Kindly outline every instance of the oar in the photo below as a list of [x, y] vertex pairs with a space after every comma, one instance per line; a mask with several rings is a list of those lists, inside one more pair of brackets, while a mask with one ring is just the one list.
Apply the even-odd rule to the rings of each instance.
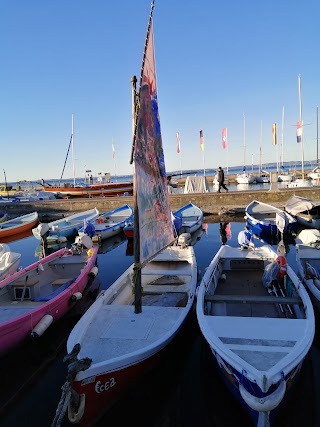
[[23, 301], [25, 295], [27, 282], [28, 280], [28, 274], [25, 279], [25, 281], [23, 290], [21, 298], [21, 301]]

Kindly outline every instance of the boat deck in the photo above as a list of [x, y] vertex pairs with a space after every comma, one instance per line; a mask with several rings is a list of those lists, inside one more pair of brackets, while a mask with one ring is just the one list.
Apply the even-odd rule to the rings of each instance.
[[214, 295], [206, 297], [206, 301], [213, 301], [211, 315], [249, 317], [290, 318], [295, 318], [295, 312], [292, 306], [295, 304], [302, 304], [301, 298], [285, 298], [281, 295], [279, 287], [270, 295], [262, 283], [262, 271], [256, 270], [229, 270], [223, 272], [226, 276], [226, 282], [218, 282], [218, 286]]

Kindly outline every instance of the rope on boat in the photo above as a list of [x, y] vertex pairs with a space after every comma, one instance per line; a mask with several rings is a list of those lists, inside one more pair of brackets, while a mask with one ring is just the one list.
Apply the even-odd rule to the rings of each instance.
[[57, 408], [56, 412], [55, 417], [50, 427], [60, 427], [68, 407], [69, 401], [72, 401], [76, 403], [79, 402], [79, 397], [78, 393], [73, 390], [72, 385], [75, 377], [78, 372], [83, 371], [87, 369], [91, 366], [92, 360], [91, 358], [76, 359], [80, 351], [80, 344], [76, 344], [70, 353], [64, 357], [63, 362], [68, 362], [68, 372], [67, 376], [66, 381], [61, 388], [62, 394], [59, 402]]

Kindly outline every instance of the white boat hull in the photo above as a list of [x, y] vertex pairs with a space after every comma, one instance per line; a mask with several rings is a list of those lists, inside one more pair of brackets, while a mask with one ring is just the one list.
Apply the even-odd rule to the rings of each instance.
[[269, 411], [272, 418], [291, 384], [296, 378], [305, 357], [312, 343], [315, 329], [313, 308], [307, 293], [291, 268], [287, 267], [286, 281], [290, 280], [292, 297], [271, 295], [262, 284], [262, 277], [267, 265], [277, 260], [277, 255], [270, 246], [265, 245], [252, 251], [243, 250], [223, 245], [207, 269], [200, 285], [197, 297], [197, 315], [200, 328], [214, 355], [221, 373], [233, 394], [241, 401], [257, 425], [269, 421]]
[[[80, 320], [69, 336], [67, 347], [69, 353], [73, 350], [76, 344], [80, 344], [79, 359], [88, 357], [93, 361], [88, 369], [78, 372], [73, 383], [74, 390], [80, 395], [85, 395], [85, 406], [79, 425], [91, 425], [121, 397], [141, 375], [154, 365], [168, 345], [176, 336], [183, 325], [191, 309], [195, 295], [197, 280], [197, 267], [192, 247], [182, 248], [173, 246], [165, 250], [143, 268], [141, 281], [143, 289], [142, 310], [138, 315], [134, 311], [132, 285], [133, 265], [109, 288], [101, 292], [95, 302]], [[69, 419], [77, 415], [69, 404]]]
[[236, 180], [238, 184], [253, 184], [255, 182], [255, 178], [253, 174], [247, 173], [242, 173], [237, 175]]

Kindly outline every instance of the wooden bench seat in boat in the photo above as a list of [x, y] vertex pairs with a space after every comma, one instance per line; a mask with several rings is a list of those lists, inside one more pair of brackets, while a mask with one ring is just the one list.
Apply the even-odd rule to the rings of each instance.
[[303, 300], [299, 297], [292, 297], [274, 296], [268, 295], [264, 296], [250, 295], [205, 295], [205, 301], [215, 302], [222, 303], [234, 303], [239, 302], [243, 303], [268, 304], [294, 304], [303, 305]]

